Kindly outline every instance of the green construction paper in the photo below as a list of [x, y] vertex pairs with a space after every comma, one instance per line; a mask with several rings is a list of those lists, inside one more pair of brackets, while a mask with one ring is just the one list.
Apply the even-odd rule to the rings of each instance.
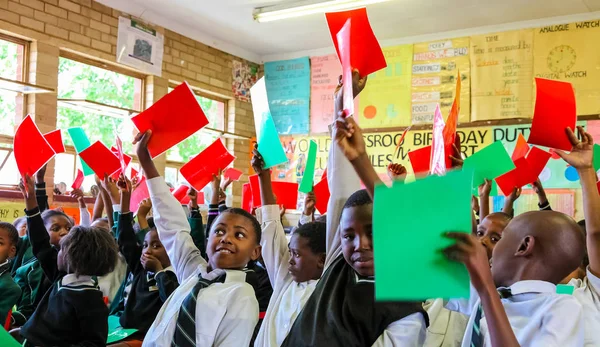
[[598, 171], [600, 168], [600, 145], [596, 144], [594, 144], [593, 151], [593, 164], [595, 171]]
[[314, 175], [317, 152], [317, 144], [314, 140], [310, 140], [308, 153], [307, 160], [299, 189], [300, 192], [304, 193], [308, 193], [313, 190], [314, 180]]
[[556, 289], [556, 293], [559, 294], [572, 295], [574, 291], [574, 286], [565, 284], [557, 284]]
[[4, 327], [0, 326], [0, 346], [7, 347], [21, 347], [22, 345], [15, 340], [4, 328]]
[[[81, 127], [72, 127], [67, 130], [74, 144], [75, 149], [78, 154], [89, 147], [91, 144], [87, 136], [84, 131]], [[82, 170], [85, 176], [93, 175], [94, 171], [80, 158], [80, 161], [82, 166]]]
[[472, 228], [471, 219], [471, 184], [473, 172], [469, 171], [455, 171], [443, 176], [431, 176], [406, 184], [396, 181], [391, 188], [381, 185], [376, 187], [373, 211], [373, 234], [376, 278], [375, 280], [376, 300], [381, 301], [422, 300], [429, 298], [468, 298], [470, 290], [469, 275], [464, 264], [448, 260], [441, 251], [456, 242], [445, 237], [444, 233], [452, 231], [470, 233]]
[[509, 171], [513, 170], [515, 167], [514, 163], [504, 147], [501, 141], [497, 141], [476, 152], [464, 160], [463, 166], [463, 170], [471, 170], [474, 172], [473, 181], [473, 187], [477, 187], [485, 182], [485, 179], [494, 179]]
[[[265, 163], [265, 169], [273, 167], [288, 161], [288, 159], [281, 144], [280, 139], [270, 112], [263, 112], [262, 116], [260, 116], [260, 129], [257, 135], [258, 149]], [[256, 117], [254, 121], [257, 121]]]
[[[491, 197], [500, 195], [498, 193], [498, 186], [495, 180], [492, 180], [492, 184], [489, 196]], [[473, 187], [472, 190], [473, 188], [472, 194], [477, 197], [479, 197], [478, 192], [478, 187]]]
[[125, 329], [120, 326], [119, 317], [117, 316], [108, 316], [108, 328], [107, 345], [113, 343], [123, 340], [128, 337], [132, 335], [138, 331], [137, 329]]

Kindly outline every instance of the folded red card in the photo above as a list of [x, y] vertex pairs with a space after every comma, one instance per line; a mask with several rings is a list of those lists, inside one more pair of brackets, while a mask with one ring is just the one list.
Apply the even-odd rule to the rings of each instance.
[[527, 162], [529, 167], [528, 180], [527, 184], [530, 184], [536, 181], [550, 159], [552, 154], [534, 146], [531, 150], [527, 156]]
[[137, 129], [141, 132], [148, 130], [152, 130], [153, 134], [148, 144], [148, 149], [152, 158], [154, 158], [181, 142], [208, 124], [209, 122], [188, 84], [184, 82], [143, 112], [131, 118]]
[[247, 183], [243, 185], [242, 196], [242, 208], [250, 213], [252, 212], [252, 208], [253, 202], [252, 204], [253, 199], [251, 185], [250, 183]]
[[136, 171], [133, 167], [131, 168], [130, 179], [133, 179], [134, 177], [138, 177], [139, 174], [137, 170]]
[[21, 123], [16, 130], [13, 142], [14, 157], [20, 174], [22, 177], [26, 175], [32, 176], [50, 160], [55, 154], [54, 150], [41, 133], [29, 114]]
[[[124, 153], [122, 153], [123, 158], [123, 162], [119, 161], [122, 168], [124, 164], [125, 169], [127, 168], [132, 160], [132, 157]], [[116, 147], [112, 146], [110, 149], [113, 154], [119, 158], [119, 151]], [[118, 177], [122, 171], [121, 167], [120, 169], [115, 172], [110, 176], [114, 179], [118, 179]], [[132, 173], [135, 170], [133, 169], [132, 169]], [[134, 177], [133, 173], [132, 175], [130, 176]], [[137, 175], [137, 170], [136, 173]]]
[[77, 171], [77, 175], [72, 185], [72, 189], [79, 189], [81, 186], [84, 180], [84, 176], [83, 172], [79, 169]]
[[327, 213], [327, 208], [330, 196], [330, 193], [328, 185], [327, 179], [326, 177], [323, 179], [314, 186], [313, 191], [315, 195], [316, 203], [315, 201], [315, 206], [319, 213], [323, 215], [323, 214]]
[[105, 174], [111, 176], [118, 170], [120, 170], [120, 162], [116, 155], [110, 150], [100, 141], [97, 141], [79, 154], [82, 159], [94, 172], [98, 177], [102, 178]]
[[577, 118], [575, 96], [571, 83], [539, 78], [536, 78], [536, 100], [530, 135], [527, 142], [531, 144], [536, 144], [542, 146], [569, 151], [572, 149], [572, 145], [566, 134], [566, 129], [571, 128], [574, 132]]
[[515, 148], [511, 157], [512, 160], [515, 161], [518, 159], [525, 157], [529, 151], [529, 146], [523, 135], [520, 133], [518, 136], [516, 143]]
[[354, 114], [354, 101], [353, 86], [352, 69], [350, 52], [351, 48], [351, 19], [348, 19], [346, 22], [336, 35], [338, 42], [339, 57], [342, 67], [343, 97], [343, 104], [344, 116], [350, 116]]
[[65, 152], [65, 148], [63, 142], [62, 133], [60, 129], [58, 129], [51, 132], [47, 133], [43, 135], [44, 137], [53, 149], [56, 154], [63, 153]]
[[217, 175], [219, 171], [229, 166], [235, 157], [228, 152], [220, 139], [217, 139], [216, 141], [199, 154], [193, 158], [187, 163], [180, 168], [180, 173], [190, 185], [194, 187], [197, 191], [201, 191], [207, 184], [211, 182], [213, 175]]
[[414, 174], [419, 174], [428, 173], [430, 169], [430, 164], [432, 148], [431, 145], [424, 147], [414, 150], [409, 151], [408, 154], [410, 161]]
[[[276, 182], [272, 182], [273, 192], [276, 198], [276, 203], [281, 206], [287, 209], [297, 209], [298, 191], [298, 183], [284, 182]], [[258, 175], [250, 176], [250, 180], [252, 195], [253, 207], [258, 207], [262, 206], [262, 201], [260, 193], [260, 184]]]
[[145, 199], [150, 197], [149, 191], [147, 185], [146, 180], [143, 176], [138, 186], [131, 194], [130, 205], [130, 210], [136, 215], [138, 210], [140, 202]]
[[358, 69], [361, 76], [365, 76], [377, 71], [387, 66], [386, 61], [380, 46], [374, 34], [368, 19], [366, 8], [362, 8], [353, 10], [341, 12], [326, 13], [326, 18], [328, 23], [329, 29], [338, 57], [341, 61], [340, 51], [337, 39], [337, 34], [349, 19], [351, 19], [351, 34], [350, 32], [351, 42], [350, 61], [353, 69]]
[[460, 111], [461, 79], [460, 70], [457, 73], [457, 78], [455, 90], [455, 95], [453, 103], [448, 117], [444, 129], [444, 142], [447, 148], [452, 146], [455, 142], [456, 131], [457, 127], [458, 119]]
[[243, 173], [242, 171], [232, 168], [228, 168], [224, 173], [224, 177], [227, 178], [231, 179], [233, 181], [238, 181], [242, 175]]
[[502, 192], [505, 196], [510, 195], [515, 187], [519, 188], [527, 184], [531, 183], [529, 176], [530, 170], [529, 165], [526, 158], [519, 158], [515, 163], [516, 168], [496, 178], [496, 182], [498, 186]]

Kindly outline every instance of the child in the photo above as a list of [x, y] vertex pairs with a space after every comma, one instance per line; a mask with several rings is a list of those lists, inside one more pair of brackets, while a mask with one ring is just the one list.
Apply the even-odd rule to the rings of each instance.
[[[367, 191], [359, 190], [360, 182], [354, 171], [358, 173], [365, 185], [373, 191], [374, 185], [379, 179], [369, 161], [363, 136], [352, 118], [347, 118], [348, 127], [342, 119], [337, 120], [332, 137], [337, 144], [330, 147], [328, 170], [328, 180], [331, 193], [327, 211], [327, 256], [324, 272], [312, 295], [295, 321], [282, 346], [384, 346], [390, 345], [409, 346], [422, 346], [425, 337], [426, 315], [420, 303], [375, 303], [372, 237], [372, 201]], [[355, 97], [364, 87], [367, 79], [359, 79], [358, 71], [353, 71], [353, 89]], [[336, 97], [335, 115], [342, 116], [342, 96], [340, 83]]]
[[121, 193], [121, 211], [118, 218], [118, 243], [121, 254], [125, 257], [128, 266], [134, 277], [132, 282], [131, 289], [125, 301], [125, 308], [123, 313], [120, 317], [120, 325], [124, 328], [133, 328], [138, 330], [140, 334], [135, 335], [142, 340], [144, 335], [151, 325], [164, 302], [179, 285], [166, 251], [158, 237], [157, 229], [152, 229], [145, 235], [143, 246], [139, 246], [133, 228], [133, 216], [130, 210], [131, 182], [121, 174], [119, 181], [119, 186]]
[[60, 251], [52, 245], [53, 234], [48, 234], [45, 229], [34, 194], [34, 187], [30, 177], [26, 175], [20, 187], [25, 198], [28, 223], [28, 235], [31, 241], [34, 254], [39, 261], [46, 277], [53, 283], [50, 290], [46, 292], [30, 319], [20, 330], [20, 335], [26, 339], [25, 346], [55, 346], [59, 345], [104, 346], [106, 342], [108, 312], [101, 293], [93, 276], [101, 276], [112, 270], [117, 256], [117, 245], [108, 233], [96, 228], [76, 227], [60, 240]]
[[172, 195], [164, 181], [159, 175], [147, 149], [147, 144], [151, 137], [151, 130], [136, 136], [136, 152], [146, 176], [153, 207], [154, 220], [161, 240], [166, 249], [179, 281], [180, 285], [166, 301], [144, 339], [144, 346], [168, 346], [172, 344], [180, 346], [248, 346], [258, 319], [258, 305], [253, 288], [247, 282], [247, 273], [242, 271], [250, 261], [258, 259], [260, 252], [260, 225], [250, 214], [240, 209], [230, 209], [223, 213], [216, 219], [211, 228], [207, 249], [208, 262], [202, 258], [189, 233], [189, 226], [185, 213], [176, 199]]
[[556, 151], [558, 155], [570, 165], [577, 169], [581, 181], [584, 208], [586, 244], [587, 250], [587, 260], [589, 264], [585, 278], [581, 279], [573, 279], [569, 284], [575, 287], [573, 295], [583, 306], [585, 341], [585, 346], [600, 346], [600, 334], [598, 330], [600, 323], [600, 216], [600, 198], [596, 184], [597, 179], [593, 164], [593, 150], [594, 144], [592, 136], [584, 131], [582, 127], [578, 127], [581, 140], [580, 142], [569, 128], [567, 132], [573, 146], [572, 151], [568, 154], [562, 151]]
[[252, 160], [252, 166], [258, 174], [262, 201], [262, 207], [257, 210], [257, 215], [261, 216], [263, 234], [261, 239], [262, 253], [271, 284], [274, 289], [266, 314], [254, 345], [259, 346], [280, 346], [293, 325], [296, 318], [313, 292], [323, 271], [325, 260], [325, 248], [326, 228], [324, 223], [308, 222], [295, 230], [288, 245], [279, 214], [279, 208], [273, 195], [271, 181], [271, 171], [263, 168], [265, 163], [255, 148]]
[[0, 222], [0, 306], [0, 322], [3, 325], [7, 318], [8, 314], [12, 309], [21, 295], [21, 291], [18, 285], [13, 280], [10, 273], [10, 261], [16, 254], [16, 248], [19, 238], [17, 229], [12, 224], [5, 222]]
[[502, 233], [512, 218], [511, 216], [503, 212], [498, 212], [487, 215], [478, 225], [475, 235], [477, 238], [485, 248], [489, 259], [491, 259], [493, 250], [496, 245], [502, 237]]
[[24, 217], [20, 217], [16, 219], [15, 219], [13, 223], [14, 227], [18, 230], [18, 233], [19, 237], [25, 237], [27, 233], [27, 227], [26, 218]]

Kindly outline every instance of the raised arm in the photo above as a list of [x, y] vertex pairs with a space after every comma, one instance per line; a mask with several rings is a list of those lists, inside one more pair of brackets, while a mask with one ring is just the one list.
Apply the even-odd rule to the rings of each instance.
[[503, 212], [511, 216], [511, 217], [514, 216], [514, 207], [513, 207], [516, 200], [521, 196], [522, 188], [519, 188], [515, 187], [510, 195], [506, 196], [505, 198], [505, 202], [502, 213]]
[[49, 209], [48, 199], [44, 177], [46, 172], [47, 165], [46, 163], [35, 175], [35, 191], [37, 203], [41, 213], [48, 209]]
[[483, 220], [490, 213], [489, 204], [489, 200], [491, 191], [492, 181], [486, 179], [484, 183], [478, 187], [478, 191], [480, 199], [479, 200], [479, 221]]
[[533, 183], [532, 182], [532, 187], [534, 191], [538, 197], [538, 206], [540, 210], [541, 211], [546, 210], [551, 211], [552, 209], [550, 204], [547, 198], [545, 191], [541, 182], [539, 178]]
[[80, 214], [80, 218], [79, 225], [83, 226], [88, 227], [91, 225], [91, 217], [88, 209], [84, 199], [84, 195], [82, 191], [79, 189], [74, 189], [71, 193], [71, 197], [75, 198], [77, 201], [79, 206]]
[[197, 274], [199, 265], [207, 266], [207, 263], [194, 243], [190, 233], [190, 227], [186, 215], [179, 202], [171, 193], [163, 178], [159, 175], [147, 149], [147, 145], [152, 133], [148, 131], [137, 135], [135, 140], [137, 144], [136, 149], [137, 154], [147, 179], [147, 183], [153, 207], [154, 222], [157, 228], [160, 239], [165, 248], [177, 275], [179, 283], [191, 276]]
[[101, 190], [102, 189], [100, 184], [97, 185], [98, 189], [98, 195], [97, 193], [96, 199], [93, 210], [92, 222], [103, 217], [104, 205]]
[[142, 251], [142, 247], [138, 245], [137, 239], [133, 227], [133, 215], [130, 210], [131, 184], [128, 179], [121, 173], [118, 184], [120, 192], [121, 198], [120, 202], [121, 208], [117, 225], [117, 239], [120, 252], [124, 257], [131, 272], [136, 273], [140, 266], [140, 258]]
[[203, 220], [202, 216], [200, 212], [198, 202], [197, 204], [198, 192], [193, 188], [189, 188], [187, 194], [190, 199], [189, 208], [190, 212], [190, 216], [188, 219], [190, 226], [192, 238], [196, 246], [200, 251], [204, 258], [206, 254], [206, 238], [207, 236], [204, 231]]

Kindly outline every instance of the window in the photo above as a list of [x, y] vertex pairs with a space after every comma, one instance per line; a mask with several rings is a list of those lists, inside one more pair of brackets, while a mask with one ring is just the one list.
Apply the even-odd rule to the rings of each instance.
[[[196, 97], [209, 121], [208, 126], [194, 134], [176, 146], [167, 151], [167, 160], [178, 162], [187, 162], [192, 157], [199, 153], [211, 144], [217, 139], [221, 137], [219, 131], [225, 131], [225, 102], [216, 100], [197, 94]], [[218, 131], [206, 130], [207, 127]]]

